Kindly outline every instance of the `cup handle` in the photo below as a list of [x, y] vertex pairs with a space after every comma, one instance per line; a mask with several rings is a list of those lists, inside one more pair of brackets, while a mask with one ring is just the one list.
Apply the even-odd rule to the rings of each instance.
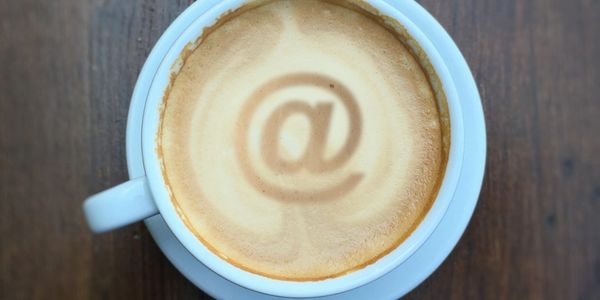
[[83, 207], [84, 213], [91, 230], [98, 233], [104, 232], [124, 226], [157, 214], [158, 210], [154, 202], [147, 183], [146, 177], [140, 177], [126, 182], [99, 193], [91, 196], [85, 200]]

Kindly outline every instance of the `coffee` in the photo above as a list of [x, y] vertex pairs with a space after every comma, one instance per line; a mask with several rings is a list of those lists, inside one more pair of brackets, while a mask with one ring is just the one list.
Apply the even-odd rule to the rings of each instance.
[[238, 267], [268, 277], [295, 281], [318, 280], [340, 276], [374, 262], [397, 247], [418, 226], [435, 199], [445, 171], [449, 145], [449, 124], [444, 94], [430, 64], [414, 42], [400, 26], [377, 16], [365, 5], [358, 2], [308, 0], [299, 1], [277, 0], [252, 3], [223, 17], [182, 55], [182, 65], [165, 94], [158, 138], [162, 169], [172, 200], [185, 224], [208, 249]]

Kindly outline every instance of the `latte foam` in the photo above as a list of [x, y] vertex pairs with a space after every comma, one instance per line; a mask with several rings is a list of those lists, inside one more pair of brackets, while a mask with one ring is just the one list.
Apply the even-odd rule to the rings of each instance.
[[183, 56], [183, 64], [165, 95], [158, 142], [163, 171], [173, 202], [186, 225], [210, 250], [229, 262], [248, 271], [274, 278], [300, 281], [332, 278], [355, 270], [373, 262], [398, 246], [418, 225], [436, 197], [445, 169], [448, 153], [449, 131], [443, 93], [433, 88], [435, 76], [405, 43], [409, 38], [383, 25], [377, 18], [356, 6], [315, 0], [277, 0], [237, 11], [227, 16], [199, 40], [191, 51]]

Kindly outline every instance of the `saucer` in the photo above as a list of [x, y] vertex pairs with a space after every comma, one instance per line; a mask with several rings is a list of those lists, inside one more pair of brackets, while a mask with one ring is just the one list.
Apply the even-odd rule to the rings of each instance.
[[[403, 13], [423, 31], [438, 50], [450, 72], [457, 88], [464, 117], [465, 158], [454, 197], [450, 204], [444, 217], [435, 230], [420, 248], [398, 267], [373, 282], [343, 293], [322, 297], [324, 299], [393, 299], [403, 296], [427, 278], [443, 261], [455, 246], [467, 226], [477, 202], [483, 178], [486, 153], [486, 139], [484, 119], [481, 103], [474, 79], [464, 58], [451, 38], [436, 20], [422, 7], [412, 0], [398, 1], [386, 1]], [[196, 1], [182, 13], [169, 27], [155, 45], [144, 65], [139, 76], [133, 93], [129, 111], [126, 138], [126, 147], [128, 167], [130, 178], [145, 176], [142, 158], [141, 139], [142, 120], [145, 102], [154, 76], [163, 58], [173, 43], [190, 23], [220, 0]], [[209, 295], [221, 299], [289, 299], [260, 293], [237, 285], [219, 276], [193, 257], [178, 241], [162, 218], [158, 215], [145, 220], [146, 225], [157, 244], [174, 266], [190, 281]]]

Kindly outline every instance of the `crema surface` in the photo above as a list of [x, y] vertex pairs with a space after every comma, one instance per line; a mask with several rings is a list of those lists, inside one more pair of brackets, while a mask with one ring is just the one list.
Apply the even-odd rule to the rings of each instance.
[[442, 141], [447, 130], [443, 128], [437, 99], [428, 75], [418, 60], [393, 32], [365, 13], [326, 2], [309, 0], [293, 1], [279, 0], [237, 13], [208, 32], [184, 59], [184, 63], [165, 96], [160, 131], [158, 138], [163, 170], [174, 204], [185, 223], [210, 250], [240, 268], [269, 277], [290, 280], [316, 280], [335, 277], [365, 266], [397, 247], [421, 221], [435, 199], [445, 168], [447, 150]]

